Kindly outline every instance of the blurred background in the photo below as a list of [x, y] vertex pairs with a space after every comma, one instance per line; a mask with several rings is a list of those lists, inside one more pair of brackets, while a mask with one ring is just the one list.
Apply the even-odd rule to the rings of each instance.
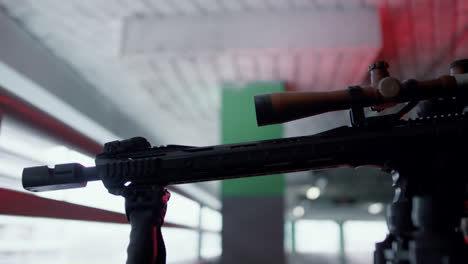
[[[252, 95], [280, 91], [330, 91], [368, 82], [367, 66], [378, 60], [389, 61], [391, 75], [401, 79], [426, 79], [448, 73], [448, 65], [451, 61], [468, 57], [468, 1], [459, 0], [104, 0], [0, 0], [0, 264], [27, 263], [124, 263], [129, 230], [124, 214], [123, 199], [109, 194], [99, 181], [81, 189], [32, 194], [24, 192], [20, 184], [23, 167], [75, 162], [91, 167], [104, 142], [144, 135], [153, 145], [174, 144], [200, 146], [281, 137], [310, 135], [350, 123], [347, 112], [334, 112], [263, 129], [255, 128]], [[172, 195], [164, 229], [169, 263], [298, 263], [360, 264], [371, 263], [374, 243], [383, 240], [386, 233], [385, 204], [392, 200], [391, 177], [374, 167], [344, 168], [242, 179], [171, 186]]]

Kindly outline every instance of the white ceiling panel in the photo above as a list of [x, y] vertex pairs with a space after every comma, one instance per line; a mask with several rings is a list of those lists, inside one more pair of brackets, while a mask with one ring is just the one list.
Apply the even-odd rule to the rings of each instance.
[[219, 1], [219, 4], [223, 6], [228, 12], [225, 13], [228, 13], [235, 12], [246, 11], [248, 10], [248, 6], [241, 0], [222, 0], [224, 1]]
[[251, 12], [220, 15], [169, 17], [164, 19], [156, 16], [134, 16], [125, 20], [124, 42], [122, 51], [124, 56], [153, 53], [191, 53], [234, 52], [280, 50], [302, 49], [314, 47], [340, 47], [365, 45], [371, 47], [381, 47], [381, 40], [379, 18], [377, 9], [360, 8], [343, 11], [328, 9], [320, 12], [315, 9], [297, 9], [280, 12]]
[[172, 1], [170, 0], [166, 2], [171, 4], [174, 8], [175, 9], [179, 11], [179, 14], [188, 15], [198, 15], [203, 14], [204, 9], [201, 9], [197, 2], [190, 0], [182, 0]]
[[271, 54], [261, 54], [255, 57], [258, 69], [258, 74], [256, 77], [257, 80], [262, 81], [270, 81], [275, 79], [276, 78], [275, 73], [275, 68], [274, 70], [275, 65], [274, 56]]
[[266, 5], [272, 10], [286, 10], [292, 8], [292, 4], [291, 0], [264, 0]]
[[200, 11], [201, 9], [203, 13], [221, 13], [225, 11], [226, 11], [222, 4], [222, 1], [216, 0], [193, 0], [194, 4], [199, 7]]
[[255, 56], [247, 55], [240, 55], [238, 54], [235, 58], [235, 66], [238, 73], [240, 77], [239, 81], [254, 81], [257, 79], [258, 73], [259, 72], [257, 62]]
[[177, 7], [171, 4], [170, 1], [160, 0], [141, 0], [147, 8], [147, 9], [145, 13], [150, 13], [161, 16], [173, 15], [177, 15], [180, 14], [180, 10], [177, 9]]
[[214, 58], [213, 63], [215, 66], [217, 74], [219, 74], [219, 79], [222, 81], [230, 81], [240, 79], [239, 73], [237, 72], [234, 61], [234, 56], [230, 54], [220, 54]]
[[316, 5], [313, 1], [309, 0], [290, 0], [290, 5], [295, 7], [298, 8], [315, 8], [315, 4]]
[[270, 8], [264, 0], [241, 0], [244, 4], [247, 9], [250, 10], [256, 10], [254, 11], [261, 10], [266, 10]]
[[291, 80], [295, 77], [296, 71], [296, 64], [299, 58], [300, 57], [296, 54], [292, 53], [293, 54], [285, 53], [283, 54], [277, 54], [275, 57], [275, 64], [277, 75], [278, 73], [277, 78], [280, 80], [286, 81]]
[[314, 53], [310, 52], [304, 54], [299, 57], [298, 72], [298, 76], [296, 84], [298, 90], [307, 90], [307, 88], [313, 87], [317, 78], [318, 72], [318, 67], [321, 62], [321, 58], [320, 53]]
[[[209, 101], [213, 108], [210, 110], [214, 110], [217, 113], [220, 109], [220, 88], [219, 90], [220, 76], [216, 72], [215, 66], [213, 63], [213, 57], [200, 57], [194, 59], [195, 68], [200, 77], [202, 81], [204, 90], [203, 93]], [[216, 122], [218, 120], [212, 120]]]

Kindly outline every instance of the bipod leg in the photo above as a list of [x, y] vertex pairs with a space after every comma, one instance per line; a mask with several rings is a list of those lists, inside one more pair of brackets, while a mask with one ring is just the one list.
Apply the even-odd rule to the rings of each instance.
[[412, 205], [411, 201], [412, 193], [412, 187], [408, 178], [404, 177], [396, 171], [392, 172], [393, 185], [395, 192], [393, 201], [389, 206], [387, 212], [387, 222], [389, 229], [389, 233], [383, 242], [377, 243], [374, 252], [374, 264], [386, 264], [390, 263], [395, 264], [409, 264], [408, 253], [408, 247], [412, 232], [414, 231], [414, 226], [411, 217]]
[[413, 199], [413, 221], [417, 229], [409, 246], [411, 264], [464, 264], [468, 263], [468, 246], [465, 242], [463, 234], [460, 229], [460, 224], [464, 211], [464, 200], [460, 197], [456, 198], [446, 195], [450, 197], [430, 196], [418, 196]]

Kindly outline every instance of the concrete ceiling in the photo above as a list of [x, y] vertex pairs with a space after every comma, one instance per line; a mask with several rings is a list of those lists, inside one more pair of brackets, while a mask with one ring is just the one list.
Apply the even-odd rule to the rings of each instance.
[[[381, 43], [378, 12], [368, 1], [156, 1], [150, 0], [128, 1], [66, 1], [45, 0], [39, 4], [35, 1], [22, 0], [18, 1], [0, 1], [9, 15], [15, 19], [53, 52], [76, 68], [81, 74], [112, 102], [120, 106], [123, 111], [156, 138], [155, 144], [174, 143], [192, 145], [206, 145], [218, 143], [220, 96], [220, 86], [224, 81], [285, 80], [299, 84], [296, 89], [307, 90], [327, 90], [342, 87], [349, 83], [359, 83], [364, 76], [367, 65], [377, 56]], [[212, 45], [216, 39], [216, 32], [224, 32], [223, 42], [217, 48]], [[260, 22], [255, 29], [246, 22], [256, 20]], [[187, 40], [198, 39], [202, 41], [197, 47]], [[278, 16], [283, 20], [272, 24]], [[208, 31], [202, 25], [212, 25]]]
[[[293, 83], [295, 90], [322, 91], [337, 89], [366, 81], [366, 66], [377, 59], [389, 60], [391, 73], [400, 78], [427, 78], [446, 73], [450, 61], [468, 56], [468, 1], [458, 0], [193, 0], [72, 0], [68, 1], [52, 0], [0, 0], [5, 12], [38, 40], [73, 67], [111, 103], [119, 106], [122, 112], [144, 129], [152, 138], [154, 144], [210, 145], [219, 143], [219, 129], [220, 89], [224, 81], [283, 80]], [[293, 122], [286, 126], [286, 136], [312, 134], [348, 123], [346, 113], [338, 112]], [[356, 177], [342, 180], [331, 180], [327, 190], [330, 199], [340, 198]], [[389, 185], [388, 181], [375, 181], [364, 175], [361, 192]], [[307, 182], [296, 182], [290, 177], [294, 205], [303, 193]], [[373, 199], [378, 202], [381, 198], [376, 193], [375, 197], [360, 197], [367, 202]], [[339, 175], [349, 175], [351, 171], [345, 170]]]

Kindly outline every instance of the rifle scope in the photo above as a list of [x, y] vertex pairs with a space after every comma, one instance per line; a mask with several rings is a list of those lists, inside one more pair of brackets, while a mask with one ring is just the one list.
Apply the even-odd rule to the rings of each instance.
[[[439, 98], [448, 98], [468, 95], [468, 74], [455, 74], [451, 76], [442, 76], [436, 79], [424, 81], [408, 80], [401, 82], [397, 79], [392, 77], [385, 77], [373, 86], [363, 87], [355, 86], [345, 90], [341, 90], [326, 92], [291, 92], [264, 94], [255, 96], [255, 103], [258, 126], [282, 123], [327, 112], [350, 109], [354, 104], [363, 107], [380, 105], [386, 103], [400, 103], [411, 101], [425, 100]], [[357, 96], [353, 94], [352, 90], [358, 88], [359, 92]]]

